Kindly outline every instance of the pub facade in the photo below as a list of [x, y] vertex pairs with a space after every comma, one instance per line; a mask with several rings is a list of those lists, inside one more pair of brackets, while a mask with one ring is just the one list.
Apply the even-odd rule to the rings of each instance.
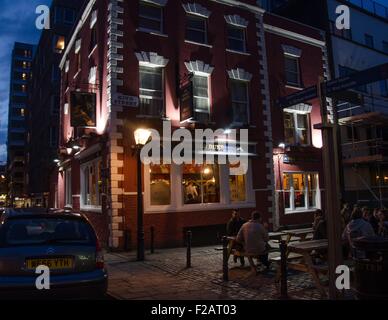
[[[60, 208], [69, 207], [88, 216], [103, 242], [111, 249], [136, 248], [138, 171], [135, 135], [138, 129], [152, 129], [159, 133], [161, 149], [166, 145], [177, 146], [173, 136], [183, 129], [195, 136], [195, 130], [222, 130], [228, 138], [228, 132], [245, 130], [249, 138], [244, 145], [240, 144], [241, 134], [233, 138], [240, 153], [248, 157], [247, 170], [235, 174], [236, 164], [217, 161], [221, 153], [228, 155], [229, 150], [218, 143], [200, 141], [206, 153], [215, 155], [216, 162], [200, 164], [195, 161], [195, 150], [190, 160], [180, 164], [171, 161], [151, 162], [141, 166], [146, 246], [149, 244], [151, 226], [155, 232], [155, 243], [157, 247], [182, 245], [186, 230], [192, 230], [194, 244], [218, 242], [233, 209], [239, 209], [246, 218], [257, 209], [270, 224], [274, 224], [274, 161], [272, 135], [272, 120], [264, 26], [265, 12], [252, 0], [239, 1], [225, 0], [151, 0], [131, 1], [109, 0], [91, 0], [87, 4], [62, 58], [61, 111], [60, 145], [58, 162], [57, 203]], [[172, 132], [166, 135], [166, 128]]]

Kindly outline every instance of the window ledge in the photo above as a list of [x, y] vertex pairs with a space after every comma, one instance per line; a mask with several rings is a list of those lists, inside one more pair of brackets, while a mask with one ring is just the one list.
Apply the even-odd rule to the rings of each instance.
[[304, 90], [304, 88], [300, 86], [297, 86], [286, 84], [285, 87], [290, 89], [299, 90]]
[[213, 46], [208, 44], [195, 42], [196, 41], [185, 40], [184, 42], [188, 44], [199, 45], [197, 46], [202, 46], [210, 48], [213, 48]]
[[81, 206], [80, 211], [86, 212], [97, 213], [102, 213], [102, 207], [100, 206]]
[[244, 208], [255, 208], [256, 206], [255, 202], [238, 202], [240, 203], [227, 204], [223, 203], [201, 204], [194, 204], [179, 206], [173, 207], [175, 206], [168, 206], [168, 208], [161, 206], [147, 206], [145, 210], [145, 214], [151, 214], [165, 212], [193, 212], [206, 210], [213, 211], [228, 210]]
[[162, 37], [167, 38], [168, 38], [168, 35], [161, 32], [156, 31], [144, 28], [140, 28], [136, 29], [137, 32], [141, 32], [146, 33], [153, 35]]
[[310, 208], [308, 209], [303, 209], [297, 210], [299, 209], [291, 210], [287, 210], [286, 208], [285, 213], [286, 215], [290, 214], [307, 213], [313, 213], [320, 208]]
[[251, 54], [247, 52], [234, 50], [232, 49], [226, 49], [227, 52], [232, 53], [243, 55], [247, 56], [251, 56]]

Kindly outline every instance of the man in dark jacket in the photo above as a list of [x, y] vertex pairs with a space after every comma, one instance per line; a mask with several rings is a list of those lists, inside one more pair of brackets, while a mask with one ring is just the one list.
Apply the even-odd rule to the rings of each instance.
[[[227, 224], [227, 235], [230, 237], [236, 237], [239, 232], [241, 228], [246, 222], [243, 218], [242, 219], [238, 210], [233, 210], [232, 212], [232, 216], [228, 223]], [[244, 267], [245, 263], [244, 257], [240, 257], [240, 261], [242, 266]], [[236, 244], [235, 243], [234, 249], [238, 249], [236, 250], [242, 249], [240, 245]], [[237, 256], [234, 256], [234, 261], [236, 264], [237, 260]]]

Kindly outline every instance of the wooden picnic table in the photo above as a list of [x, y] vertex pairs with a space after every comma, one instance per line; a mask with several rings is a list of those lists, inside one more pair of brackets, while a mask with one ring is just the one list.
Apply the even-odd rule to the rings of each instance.
[[322, 284], [319, 277], [320, 274], [327, 274], [328, 270], [327, 266], [320, 266], [314, 265], [312, 258], [312, 251], [328, 251], [328, 240], [311, 240], [297, 243], [293, 243], [288, 246], [288, 251], [287, 255], [292, 254], [299, 254], [303, 257], [297, 262], [288, 262], [288, 268], [309, 273], [312, 277], [315, 284], [317, 288], [323, 296], [327, 296], [327, 293]]
[[307, 236], [314, 233], [314, 229], [312, 228], [303, 228], [305, 229], [300, 229], [284, 230], [283, 233], [287, 235], [287, 239], [286, 241], [288, 245], [293, 237], [297, 237], [300, 238], [300, 241], [306, 241]]

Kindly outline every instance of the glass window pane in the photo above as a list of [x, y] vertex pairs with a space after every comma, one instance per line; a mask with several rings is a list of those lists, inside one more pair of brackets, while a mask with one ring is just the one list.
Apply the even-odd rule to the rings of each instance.
[[147, 18], [140, 17], [139, 20], [139, 26], [146, 29], [157, 31], [161, 31], [161, 22], [156, 20], [147, 19]]
[[186, 38], [187, 40], [196, 42], [201, 43], [206, 43], [206, 20], [203, 18], [196, 17], [188, 15], [187, 18], [186, 34]]
[[197, 204], [202, 203], [202, 175], [201, 173], [202, 169], [202, 165], [193, 165], [184, 165], [183, 170], [183, 174], [182, 178], [183, 188], [184, 204]]
[[294, 192], [294, 196], [295, 208], [304, 208], [306, 207], [305, 198], [305, 188], [304, 175], [302, 174], [293, 174], [292, 176], [293, 180]]
[[171, 201], [171, 178], [170, 174], [171, 170], [169, 165], [150, 165], [150, 183], [151, 205], [155, 206], [156, 205], [170, 205]]
[[244, 175], [241, 175], [237, 176], [230, 176], [229, 179], [230, 193], [231, 201], [232, 203], [239, 202], [243, 202], [247, 200], [246, 197], [246, 176]]
[[296, 143], [295, 134], [295, 129], [294, 116], [292, 113], [284, 112], [283, 117], [284, 115], [284, 119], [285, 139], [285, 143], [288, 144], [293, 145]]
[[161, 18], [161, 13], [162, 9], [160, 7], [146, 4], [145, 3], [141, 3], [139, 7], [139, 14], [141, 17], [145, 17], [152, 18], [156, 20], [160, 20]]
[[203, 203], [219, 203], [220, 201], [220, 190], [219, 171], [219, 167], [216, 165], [204, 165], [203, 168], [202, 174], [203, 180]]

